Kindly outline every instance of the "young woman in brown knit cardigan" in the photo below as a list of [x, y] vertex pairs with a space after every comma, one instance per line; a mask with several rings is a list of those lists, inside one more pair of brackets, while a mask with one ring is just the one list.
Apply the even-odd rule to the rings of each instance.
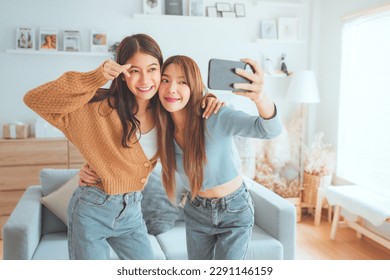
[[[156, 164], [157, 154], [156, 121], [155, 106], [157, 97], [156, 93], [160, 83], [163, 58], [158, 44], [150, 37], [144, 34], [138, 34], [124, 38], [118, 48], [116, 62], [107, 60], [95, 70], [88, 72], [67, 72], [55, 80], [44, 84], [28, 92], [23, 99], [30, 108], [64, 133], [83, 155], [89, 165], [102, 180], [93, 186], [81, 186], [77, 188], [68, 206], [68, 246], [70, 259], [109, 259], [110, 245], [120, 259], [153, 259], [153, 254], [140, 206], [142, 195], [140, 191], [144, 188], [149, 174]], [[209, 104], [215, 109], [216, 98], [211, 98]], [[108, 89], [101, 89], [109, 80], [113, 81]]]

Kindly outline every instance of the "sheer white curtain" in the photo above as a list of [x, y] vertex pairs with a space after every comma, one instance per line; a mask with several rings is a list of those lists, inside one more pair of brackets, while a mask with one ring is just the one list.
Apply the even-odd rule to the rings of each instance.
[[390, 9], [377, 14], [371, 14], [345, 23], [342, 36], [342, 68], [340, 104], [340, 120], [338, 146], [337, 175], [357, 184], [364, 185], [379, 192], [390, 196]]

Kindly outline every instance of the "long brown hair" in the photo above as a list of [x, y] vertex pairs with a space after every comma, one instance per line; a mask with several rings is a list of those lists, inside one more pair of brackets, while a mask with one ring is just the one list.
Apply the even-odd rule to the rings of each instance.
[[[204, 166], [207, 161], [205, 147], [205, 123], [202, 117], [201, 106], [200, 104], [206, 89], [203, 83], [199, 67], [191, 58], [179, 55], [168, 58], [162, 66], [162, 74], [169, 64], [175, 64], [180, 67], [190, 89], [191, 94], [187, 106], [186, 104], [187, 112], [184, 134], [183, 161], [185, 173], [188, 176], [193, 199], [201, 188], [203, 183], [203, 172]], [[159, 101], [156, 109], [159, 120], [157, 126], [159, 135], [158, 140], [158, 147], [162, 168], [162, 180], [168, 196], [172, 200], [174, 200], [175, 190], [175, 173], [176, 167], [174, 141], [174, 124], [170, 113], [165, 110]]]
[[[139, 130], [140, 121], [134, 116], [138, 110], [138, 105], [134, 95], [127, 86], [126, 81], [122, 79], [122, 74], [119, 77], [113, 80], [109, 88], [109, 89], [100, 88], [90, 102], [98, 102], [107, 99], [109, 106], [117, 111], [122, 125], [123, 131], [121, 143], [123, 147], [129, 147], [128, 143], [133, 135]], [[163, 62], [163, 56], [159, 46], [156, 41], [146, 34], [136, 34], [127, 37], [122, 40], [117, 49], [116, 62], [121, 65], [123, 65], [138, 52], [148, 54], [156, 58], [161, 66]], [[149, 107], [154, 110], [159, 96], [157, 94], [150, 100]]]

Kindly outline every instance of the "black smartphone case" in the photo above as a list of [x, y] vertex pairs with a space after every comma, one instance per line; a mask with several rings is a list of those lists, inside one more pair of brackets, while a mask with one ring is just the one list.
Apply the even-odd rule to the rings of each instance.
[[233, 83], [246, 83], [251, 82], [248, 80], [240, 76], [235, 73], [235, 68], [240, 68], [245, 69], [248, 64], [240, 61], [233, 61], [217, 59], [212, 59], [209, 61], [208, 74], [208, 88], [218, 90], [240, 91], [244, 90], [237, 90], [233, 88]]

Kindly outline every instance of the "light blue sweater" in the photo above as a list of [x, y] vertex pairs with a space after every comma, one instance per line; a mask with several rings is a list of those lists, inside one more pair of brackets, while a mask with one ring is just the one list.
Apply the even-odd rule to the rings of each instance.
[[[203, 191], [225, 183], [237, 177], [241, 172], [241, 164], [240, 159], [233, 137], [239, 136], [262, 139], [270, 139], [279, 135], [282, 131], [282, 127], [280, 119], [277, 112], [273, 118], [267, 120], [257, 116], [253, 116], [241, 111], [237, 111], [225, 105], [217, 114], [213, 114], [210, 118], [206, 120], [206, 124], [207, 130], [205, 134], [205, 140], [207, 162], [204, 168], [204, 172]], [[183, 152], [178, 144], [175, 142], [175, 151], [177, 171], [185, 186], [189, 189], [189, 180], [185, 173], [183, 163]]]

